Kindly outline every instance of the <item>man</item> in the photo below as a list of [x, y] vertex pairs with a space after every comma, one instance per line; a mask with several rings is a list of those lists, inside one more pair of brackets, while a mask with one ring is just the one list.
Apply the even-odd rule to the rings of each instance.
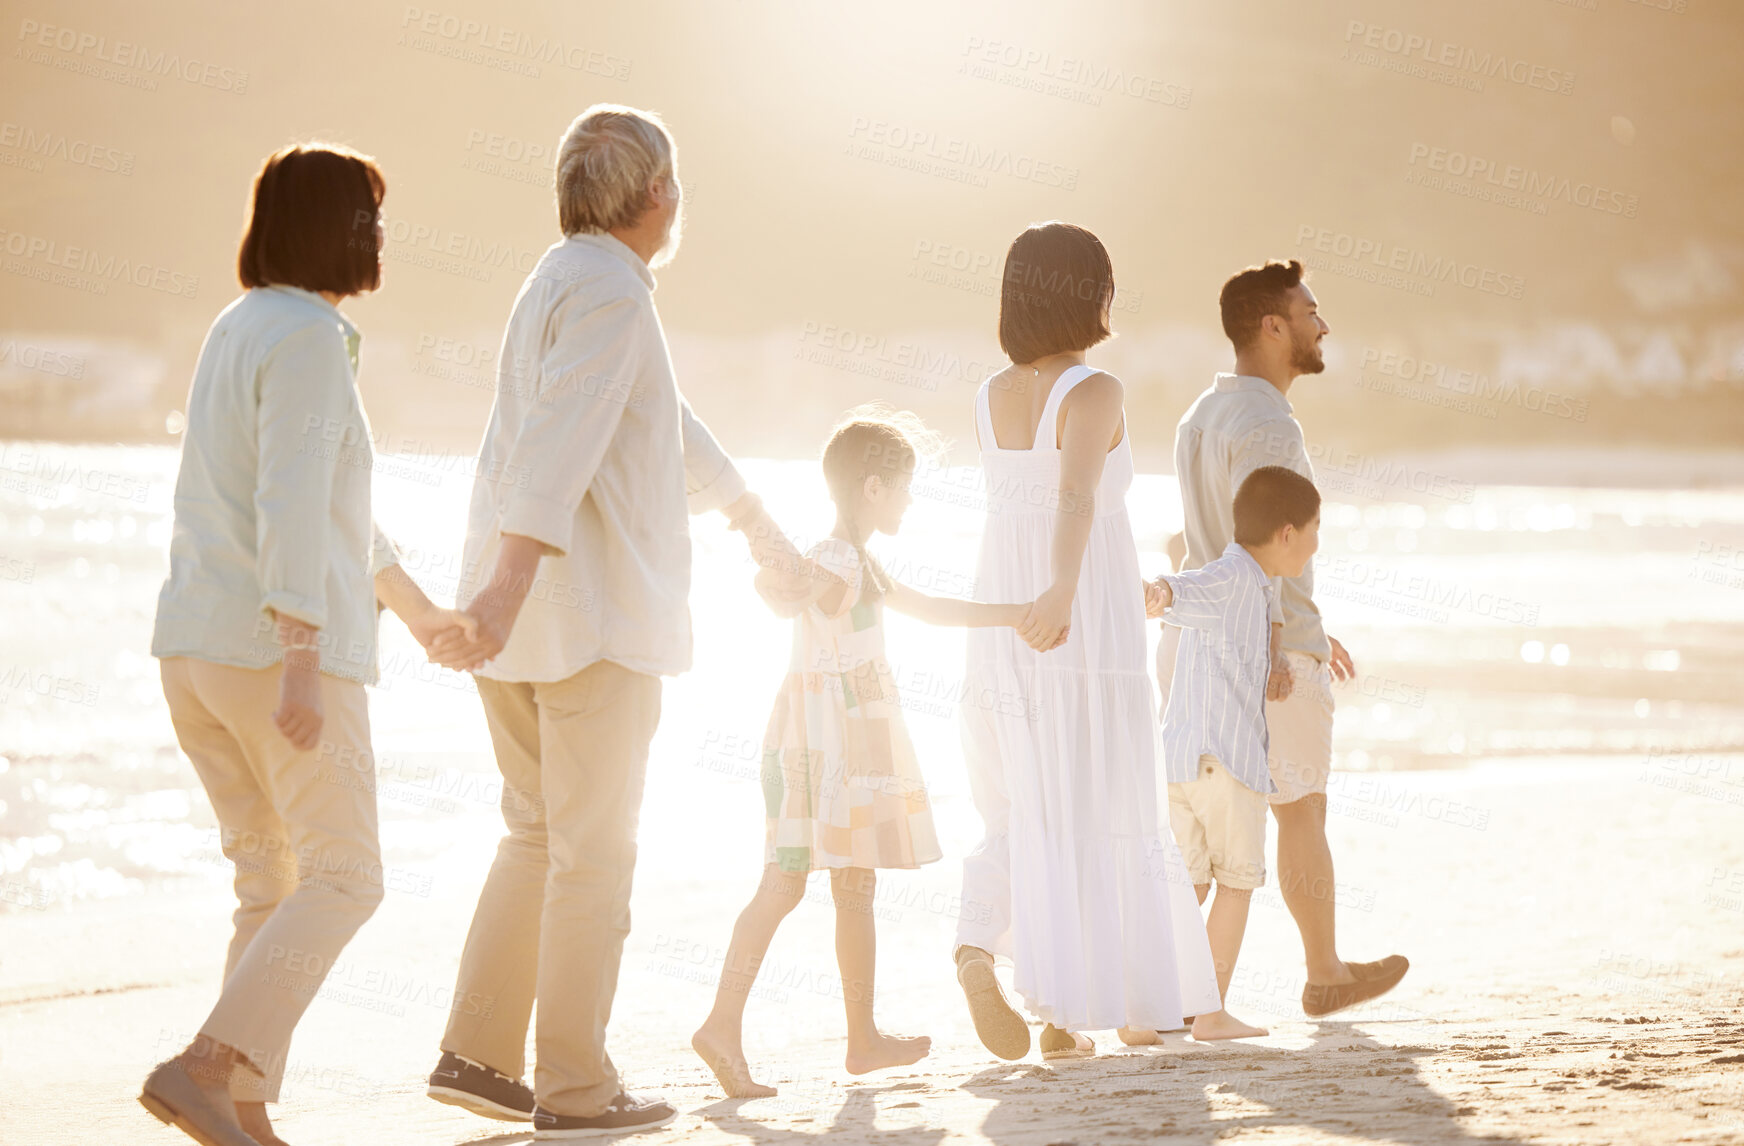
[[[1325, 1016], [1385, 993], [1403, 978], [1409, 961], [1396, 954], [1374, 963], [1345, 963], [1336, 952], [1333, 861], [1325, 834], [1326, 790], [1331, 763], [1332, 679], [1350, 680], [1355, 668], [1343, 646], [1325, 634], [1313, 597], [1312, 562], [1297, 577], [1280, 579], [1271, 610], [1272, 667], [1266, 694], [1269, 770], [1277, 791], [1268, 797], [1278, 828], [1278, 869], [1281, 892], [1302, 936], [1307, 974], [1301, 1002], [1308, 1016]], [[1325, 370], [1319, 343], [1329, 332], [1297, 261], [1246, 268], [1223, 284], [1220, 300], [1223, 327], [1235, 350], [1235, 374], [1220, 373], [1180, 420], [1175, 443], [1175, 466], [1183, 500], [1187, 571], [1216, 559], [1234, 539], [1233, 494], [1249, 474], [1263, 466], [1281, 465], [1313, 480], [1302, 431], [1286, 395], [1297, 377]], [[1165, 625], [1158, 652], [1158, 675], [1166, 708], [1181, 630]]]
[[[636, 833], [648, 750], [659, 716], [661, 678], [689, 668], [692, 637], [687, 603], [691, 557], [686, 514], [721, 509], [767, 564], [797, 557], [678, 390], [653, 299], [654, 275], [674, 254], [682, 231], [675, 147], [659, 117], [636, 109], [596, 104], [569, 126], [556, 159], [557, 206], [564, 239], [548, 250], [520, 289], [505, 334], [493, 413], [479, 455], [465, 546], [463, 585], [479, 636], [432, 645], [432, 660], [474, 671], [504, 782], [502, 808], [508, 830], [484, 886], [463, 954], [454, 998], [482, 1002], [454, 1010], [428, 1094], [493, 1118], [533, 1122], [536, 1139], [559, 1139], [661, 1126], [676, 1115], [670, 1104], [625, 1095], [604, 1043], [629, 916]], [[535, 1086], [521, 1083], [529, 1014], [538, 999]]]

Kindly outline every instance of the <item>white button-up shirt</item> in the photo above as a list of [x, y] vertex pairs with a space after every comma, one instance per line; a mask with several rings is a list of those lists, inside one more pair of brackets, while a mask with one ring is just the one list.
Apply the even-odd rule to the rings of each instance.
[[1197, 780], [1200, 755], [1212, 754], [1232, 776], [1257, 793], [1276, 792], [1267, 763], [1268, 740], [1264, 693], [1270, 669], [1269, 636], [1273, 583], [1243, 546], [1231, 541], [1222, 556], [1196, 570], [1164, 577], [1174, 596], [1164, 620], [1183, 629], [1174, 678], [1162, 724], [1161, 743], [1168, 783]]
[[[1186, 553], [1183, 569], [1198, 569], [1223, 553], [1234, 538], [1233, 499], [1243, 480], [1256, 469], [1272, 465], [1285, 467], [1313, 481], [1314, 477], [1300, 424], [1295, 420], [1290, 402], [1275, 386], [1261, 378], [1219, 372], [1212, 386], [1198, 397], [1180, 421], [1176, 434], [1174, 458], [1183, 504]], [[1313, 595], [1313, 570], [1311, 560], [1299, 577], [1281, 579], [1279, 592], [1275, 594], [1271, 620], [1283, 623], [1282, 649], [1309, 654], [1324, 664], [1330, 657], [1330, 648]]]
[[317, 627], [322, 672], [372, 685], [377, 679], [377, 605], [372, 578], [399, 558], [393, 546], [374, 526], [371, 509], [372, 440], [355, 381], [359, 332], [340, 312], [317, 293], [278, 285], [250, 290], [220, 313], [202, 346], [190, 392], [174, 504], [169, 575], [160, 593], [151, 651], [157, 657], [183, 656], [251, 668], [266, 667], [282, 658], [269, 612], [275, 611]]
[[503, 533], [532, 537], [545, 547], [535, 579], [503, 651], [479, 672], [490, 679], [526, 682], [560, 681], [603, 659], [647, 674], [674, 675], [691, 667], [692, 637], [688, 601], [691, 560], [688, 514], [721, 508], [745, 493], [743, 478], [677, 389], [664, 334], [651, 296], [656, 280], [643, 260], [619, 239], [604, 233], [574, 235], [550, 247], [522, 286], [505, 331], [492, 414], [480, 451], [467, 529], [460, 595], [462, 605], [492, 578]]

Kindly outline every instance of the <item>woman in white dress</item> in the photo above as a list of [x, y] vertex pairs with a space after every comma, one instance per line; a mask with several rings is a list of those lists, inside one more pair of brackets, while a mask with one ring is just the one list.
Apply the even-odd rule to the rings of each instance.
[[1094, 1044], [1077, 1032], [1120, 1028], [1127, 1042], [1146, 1042], [1221, 1004], [1202, 917], [1179, 853], [1158, 805], [1154, 753], [1155, 711], [1145, 652], [1145, 604], [1135, 544], [1124, 500], [1134, 472], [1119, 380], [1084, 365], [1084, 351], [1107, 337], [1114, 276], [1107, 252], [1093, 233], [1065, 223], [1034, 224], [1013, 242], [1005, 266], [999, 334], [1012, 365], [982, 383], [974, 411], [989, 504], [975, 586], [978, 601], [1036, 603], [1022, 629], [973, 629], [968, 636], [964, 738], [973, 796], [987, 827], [982, 845], [966, 859], [956, 954], [958, 973], [982, 1042], [1000, 1058], [1019, 1059], [1030, 1049], [1027, 1024], [1005, 999], [993, 971], [993, 958], [1009, 959], [1023, 1006], [1049, 1024], [1039, 1040], [1044, 1057], [1092, 1053]]

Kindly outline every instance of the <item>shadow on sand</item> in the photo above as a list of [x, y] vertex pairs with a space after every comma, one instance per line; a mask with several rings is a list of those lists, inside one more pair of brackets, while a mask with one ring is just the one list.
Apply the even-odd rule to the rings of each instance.
[[[1507, 1143], [1517, 1139], [1467, 1134], [1458, 1121], [1459, 1110], [1425, 1082], [1417, 1060], [1438, 1053], [1434, 1047], [1384, 1044], [1356, 1029], [1369, 1023], [1321, 1022], [1308, 1035], [1308, 1045], [1286, 1049], [1245, 1043], [1193, 1043], [1181, 1033], [1167, 1035], [1159, 1047], [1103, 1047], [1108, 1053], [1092, 1059], [1004, 1065], [979, 1072], [962, 1084], [966, 1091], [994, 1102], [980, 1133], [991, 1142], [1012, 1146], [1070, 1141], [1087, 1144], [1136, 1135], [1208, 1143], [1239, 1133], [1291, 1128], [1320, 1135], [1412, 1144]], [[1062, 1115], [1070, 1120], [1070, 1130], [1058, 1127]]]
[[[899, 1084], [892, 1086], [855, 1086], [847, 1090], [845, 1099], [829, 1125], [803, 1131], [787, 1129], [738, 1114], [738, 1109], [747, 1102], [756, 1103], [756, 1099], [727, 1099], [702, 1108], [695, 1113], [708, 1120], [710, 1126], [764, 1146], [796, 1146], [799, 1142], [814, 1146], [821, 1135], [832, 1135], [838, 1140], [875, 1141], [881, 1146], [937, 1146], [947, 1132], [938, 1127], [917, 1127], [894, 1129], [878, 1129], [875, 1124], [878, 1095], [910, 1094], [915, 1088]], [[925, 1100], [924, 1096], [916, 1094], [916, 1105]]]

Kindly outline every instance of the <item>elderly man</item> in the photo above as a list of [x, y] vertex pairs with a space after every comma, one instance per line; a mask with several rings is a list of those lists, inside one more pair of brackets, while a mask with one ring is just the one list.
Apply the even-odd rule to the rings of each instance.
[[[465, 546], [464, 586], [480, 635], [434, 644], [431, 659], [474, 672], [504, 782], [502, 810], [508, 828], [483, 889], [463, 953], [452, 1013], [428, 1094], [490, 1117], [533, 1122], [537, 1139], [561, 1139], [660, 1126], [676, 1115], [670, 1104], [625, 1095], [604, 1043], [626, 935], [646, 760], [660, 711], [661, 679], [690, 667], [693, 640], [687, 603], [691, 558], [686, 514], [722, 510], [765, 564], [798, 558], [679, 391], [653, 299], [653, 270], [672, 259], [682, 230], [675, 146], [657, 115], [598, 104], [573, 122], [561, 142], [556, 164], [556, 198], [563, 239], [546, 252], [519, 291], [505, 334], [493, 413], [479, 455]], [[521, 1083], [528, 1019], [538, 999], [535, 1086]]]
[[[1333, 860], [1324, 830], [1333, 723], [1332, 678], [1349, 679], [1355, 670], [1345, 648], [1326, 634], [1313, 599], [1312, 564], [1298, 577], [1282, 579], [1272, 605], [1272, 667], [1267, 689], [1268, 770], [1277, 790], [1268, 797], [1278, 827], [1278, 884], [1304, 944], [1306, 976], [1301, 1005], [1309, 1016], [1322, 1017], [1383, 994], [1399, 982], [1409, 965], [1399, 954], [1371, 963], [1344, 962], [1336, 949]], [[1220, 373], [1180, 420], [1175, 441], [1175, 465], [1184, 507], [1185, 569], [1196, 569], [1219, 556], [1233, 539], [1233, 494], [1249, 474], [1264, 466], [1283, 466], [1313, 480], [1303, 434], [1286, 395], [1297, 377], [1325, 370], [1319, 344], [1329, 332], [1298, 262], [1273, 262], [1241, 271], [1225, 282], [1220, 298], [1222, 324], [1235, 349], [1235, 373]], [[1181, 631], [1166, 624], [1158, 650], [1158, 675], [1167, 706]]]

